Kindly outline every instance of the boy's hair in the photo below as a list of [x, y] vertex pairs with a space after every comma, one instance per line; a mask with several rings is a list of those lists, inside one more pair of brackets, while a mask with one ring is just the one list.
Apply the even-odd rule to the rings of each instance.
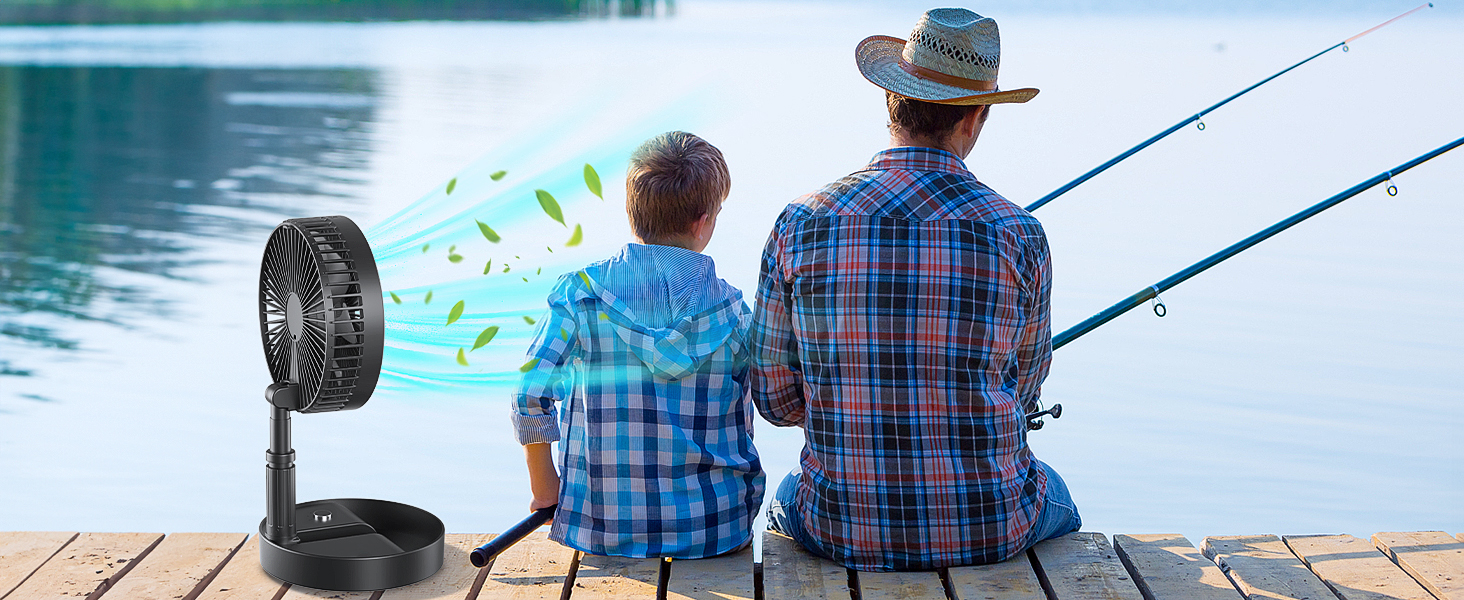
[[730, 191], [730, 176], [721, 152], [700, 137], [681, 131], [670, 131], [648, 140], [632, 153], [626, 180], [627, 201], [626, 208], [631, 227], [636, 236], [645, 241], [672, 240], [688, 233], [689, 228], [704, 214], [714, 214]]
[[982, 106], [977, 105], [951, 105], [928, 102], [909, 98], [886, 91], [887, 105], [890, 121], [888, 126], [892, 134], [902, 132], [907, 135], [918, 138], [925, 138], [938, 143], [943, 143], [950, 137], [959, 121]]

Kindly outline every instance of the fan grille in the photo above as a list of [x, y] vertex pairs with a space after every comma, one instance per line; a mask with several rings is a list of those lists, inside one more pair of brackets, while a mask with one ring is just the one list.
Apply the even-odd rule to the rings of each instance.
[[342, 216], [289, 219], [275, 229], [266, 247], [261, 268], [259, 300], [262, 336], [267, 363], [274, 382], [297, 385], [300, 412], [324, 412], [354, 409], [365, 403], [373, 390], [379, 373], [382, 348], [382, 300], [375, 264], [368, 244], [354, 223]]

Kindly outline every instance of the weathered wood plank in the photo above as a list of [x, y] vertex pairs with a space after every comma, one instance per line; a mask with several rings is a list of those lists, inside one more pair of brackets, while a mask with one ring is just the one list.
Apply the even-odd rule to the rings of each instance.
[[68, 543], [77, 537], [76, 532], [0, 532], [0, 599], [12, 591]]
[[1045, 595], [1028, 554], [1024, 552], [1008, 560], [988, 565], [948, 568], [948, 578], [956, 600], [1045, 600]]
[[418, 583], [385, 591], [379, 600], [467, 600], [481, 584], [480, 580], [487, 577], [487, 570], [473, 567], [468, 557], [472, 550], [494, 538], [496, 534], [448, 534], [445, 541], [444, 560], [442, 568], [430, 578]]
[[560, 596], [574, 556], [574, 550], [548, 539], [546, 531], [541, 530], [530, 535], [501, 554], [485, 569], [489, 572], [480, 587], [478, 598], [486, 600], [557, 600]]
[[1038, 574], [1052, 590], [1054, 597], [1064, 600], [1141, 600], [1140, 593], [1103, 534], [1091, 532], [1076, 532], [1057, 538], [1040, 542], [1032, 549]]
[[1293, 553], [1301, 559], [1311, 571], [1323, 580], [1341, 600], [1434, 600], [1432, 595], [1368, 542], [1350, 535], [1327, 535], [1323, 536], [1284, 536], [1284, 540]]
[[575, 576], [572, 600], [655, 599], [662, 560], [654, 558], [641, 559], [580, 554], [578, 570]]
[[671, 566], [671, 576], [667, 592], [667, 600], [754, 600], [753, 576], [753, 550], [750, 546], [739, 552], [726, 556], [695, 560], [674, 560]]
[[790, 537], [771, 531], [763, 531], [763, 594], [766, 600], [787, 600], [798, 599], [821, 600], [848, 600], [850, 596], [848, 571], [842, 566], [809, 553]]
[[1151, 534], [1129, 535], [1113, 535], [1114, 548], [1145, 600], [1236, 600], [1241, 598], [1239, 592], [1219, 568], [1209, 560], [1183, 536], [1178, 534]]
[[1335, 600], [1335, 596], [1318, 577], [1314, 574], [1296, 557], [1279, 537], [1272, 535], [1208, 537], [1204, 539], [1204, 554], [1216, 562], [1241, 592], [1249, 599], [1298, 600]]
[[861, 572], [857, 574], [857, 582], [862, 600], [945, 600], [944, 588], [938, 572], [930, 571], [920, 572]]
[[25, 600], [70, 597], [94, 600], [121, 579], [164, 538], [160, 533], [82, 533], [33, 573], [30, 577], [7, 596], [5, 600]]
[[333, 591], [316, 589], [292, 584], [280, 600], [304, 600], [308, 599], [327, 600], [371, 600], [376, 592], [368, 591]]
[[1440, 600], [1464, 600], [1464, 541], [1457, 540], [1440, 531], [1404, 533], [1398, 532], [1377, 533], [1372, 538], [1373, 544]]
[[139, 600], [192, 600], [203, 591], [204, 583], [215, 575], [222, 566], [246, 541], [247, 533], [175, 533], [166, 537], [134, 571], [107, 590], [105, 594], [106, 599]]
[[264, 571], [260, 565], [259, 552], [259, 535], [252, 536], [224, 565], [216, 577], [205, 585], [197, 600], [276, 600], [285, 593], [288, 584], [273, 578]]

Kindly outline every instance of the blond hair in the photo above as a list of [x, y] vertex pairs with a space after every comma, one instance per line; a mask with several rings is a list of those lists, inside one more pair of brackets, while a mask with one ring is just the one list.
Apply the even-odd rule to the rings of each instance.
[[645, 142], [632, 153], [626, 180], [626, 209], [631, 227], [636, 236], [645, 241], [654, 242], [673, 240], [686, 234], [702, 215], [714, 214], [728, 195], [730, 188], [730, 176], [722, 154], [718, 149], [696, 135], [680, 131], [671, 131], [657, 136]]

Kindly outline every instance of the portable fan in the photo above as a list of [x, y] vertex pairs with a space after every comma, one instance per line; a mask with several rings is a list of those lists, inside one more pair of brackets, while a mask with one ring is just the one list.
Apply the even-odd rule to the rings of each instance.
[[267, 515], [261, 526], [260, 562], [266, 572], [284, 581], [320, 589], [348, 591], [378, 590], [409, 584], [432, 576], [443, 564], [444, 524], [433, 514], [411, 506], [382, 500], [336, 499], [295, 504], [294, 452], [291, 446], [291, 411], [318, 413], [357, 409], [367, 402], [377, 382], [382, 361], [384, 326], [381, 288], [372, 252], [359, 227], [342, 215], [286, 220], [274, 230], [266, 246], [262, 262], [259, 291], [261, 334], [272, 383], [265, 392], [271, 407], [271, 441], [267, 456]]

